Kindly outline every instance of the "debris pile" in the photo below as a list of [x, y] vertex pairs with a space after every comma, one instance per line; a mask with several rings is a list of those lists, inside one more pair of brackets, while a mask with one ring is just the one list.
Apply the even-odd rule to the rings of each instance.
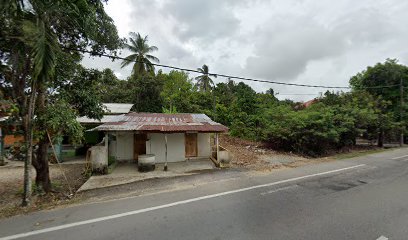
[[229, 136], [230, 135], [224, 134], [220, 136], [220, 145], [228, 150], [233, 156], [231, 164], [239, 166], [243, 166], [245, 167], [251, 165], [263, 164], [265, 162], [259, 158], [259, 155], [267, 154], [273, 152], [262, 147], [262, 143], [256, 142], [251, 141]]

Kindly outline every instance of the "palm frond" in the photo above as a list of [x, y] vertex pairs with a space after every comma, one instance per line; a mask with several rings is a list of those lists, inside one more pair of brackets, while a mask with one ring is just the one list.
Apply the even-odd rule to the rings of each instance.
[[203, 72], [206, 74], [210, 73], [209, 72], [209, 68], [205, 63], [202, 67]]
[[136, 75], [143, 74], [147, 71], [147, 72], [154, 71], [154, 66], [151, 62], [159, 62], [158, 58], [148, 53], [159, 50], [156, 46], [149, 46], [148, 41], [148, 36], [142, 37], [139, 33], [131, 32], [129, 40], [130, 44], [123, 45], [133, 53], [133, 54], [127, 57], [122, 63], [122, 67], [129, 65], [131, 62], [137, 60], [132, 70], [132, 74]]
[[154, 62], [160, 63], [158, 62], [160, 62], [158, 58], [154, 56], [150, 55], [146, 55], [145, 58]]
[[154, 46], [150, 46], [147, 48], [148, 52], [151, 52], [158, 51], [158, 47]]
[[32, 46], [33, 50], [34, 75], [33, 76], [36, 80], [44, 81], [48, 79], [53, 76], [55, 68], [56, 58], [56, 52], [59, 51], [59, 45], [58, 47], [57, 37], [52, 30], [51, 27], [47, 26], [47, 23], [41, 19], [37, 19], [36, 25], [30, 21], [25, 21], [23, 25], [23, 31], [26, 31], [27, 36], [31, 36], [34, 34], [35, 38], [29, 40]]
[[137, 54], [133, 54], [128, 56], [122, 61], [121, 66], [121, 68], [123, 68], [127, 66], [137, 60], [138, 55]]

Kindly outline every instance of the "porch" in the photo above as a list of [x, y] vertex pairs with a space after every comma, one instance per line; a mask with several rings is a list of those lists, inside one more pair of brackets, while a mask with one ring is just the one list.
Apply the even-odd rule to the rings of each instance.
[[157, 163], [154, 171], [146, 172], [139, 172], [138, 169], [137, 163], [133, 162], [121, 162], [114, 168], [110, 174], [106, 175], [93, 175], [88, 180], [77, 192], [85, 191], [102, 188], [116, 186], [130, 183], [152, 179], [176, 177], [197, 174], [203, 171], [210, 171], [216, 169], [214, 163], [207, 158], [200, 158], [202, 159], [197, 159], [180, 162], [171, 162], [167, 163], [168, 169], [164, 172], [164, 163]]

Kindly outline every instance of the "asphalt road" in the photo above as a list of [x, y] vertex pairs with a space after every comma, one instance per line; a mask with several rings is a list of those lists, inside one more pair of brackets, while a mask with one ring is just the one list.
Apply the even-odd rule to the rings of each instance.
[[75, 206], [67, 208], [41, 212], [0, 220], [0, 239], [171, 239], [311, 239], [352, 239], [365, 240], [408, 239], [408, 148], [358, 158], [305, 166], [299, 168], [274, 171], [270, 174], [256, 175], [249, 175], [182, 190], [165, 192], [98, 203]]

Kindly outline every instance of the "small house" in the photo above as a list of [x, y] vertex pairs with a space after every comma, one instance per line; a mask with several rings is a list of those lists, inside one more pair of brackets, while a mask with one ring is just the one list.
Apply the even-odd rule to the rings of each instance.
[[228, 128], [212, 120], [204, 114], [198, 114], [178, 113], [174, 114], [154, 113], [140, 113], [132, 112], [116, 118], [114, 121], [108, 122], [94, 128], [93, 130], [105, 132], [105, 136], [109, 136], [105, 140], [108, 147], [108, 153], [109, 157], [113, 157], [118, 161], [137, 161], [139, 155], [150, 154], [154, 154], [156, 163], [171, 162], [178, 162], [190, 159], [205, 158], [209, 159], [212, 155], [211, 140], [212, 134], [215, 138], [215, 144], [218, 145], [218, 133], [228, 132]]

